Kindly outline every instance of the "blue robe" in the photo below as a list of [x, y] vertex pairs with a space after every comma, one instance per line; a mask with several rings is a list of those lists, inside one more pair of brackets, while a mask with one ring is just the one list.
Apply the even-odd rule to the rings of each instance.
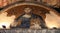
[[27, 18], [22, 16], [26, 14], [24, 14], [20, 16], [16, 19], [16, 21], [21, 20], [22, 20], [22, 22], [20, 26], [22, 28], [29, 28], [30, 26], [30, 20], [31, 18], [35, 18], [36, 16], [32, 14], [31, 13], [31, 17], [29, 18]]
[[25, 28], [29, 28], [30, 26], [30, 18], [21, 17], [20, 20], [21, 18], [22, 22], [20, 26], [21, 27]]
[[20, 16], [15, 20], [17, 21], [18, 20], [22, 20], [22, 22], [20, 26], [22, 28], [29, 28], [30, 26], [30, 19], [33, 18], [38, 18], [36, 17], [40, 18], [41, 22], [40, 20], [41, 24], [41, 27], [44, 28], [45, 27], [45, 23], [41, 16], [35, 15], [36, 14], [31, 14], [31, 17], [29, 18], [21, 17], [24, 15], [26, 14], [24, 14]]

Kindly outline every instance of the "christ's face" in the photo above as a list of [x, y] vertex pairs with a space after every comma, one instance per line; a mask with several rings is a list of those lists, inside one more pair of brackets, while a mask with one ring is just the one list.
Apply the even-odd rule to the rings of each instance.
[[25, 8], [24, 11], [26, 13], [30, 13], [31, 11], [31, 9], [29, 8]]

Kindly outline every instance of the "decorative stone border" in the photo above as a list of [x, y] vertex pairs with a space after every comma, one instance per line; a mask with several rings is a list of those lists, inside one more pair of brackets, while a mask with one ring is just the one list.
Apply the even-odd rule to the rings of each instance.
[[27, 29], [23, 29], [17, 28], [19, 29], [15, 29], [7, 30], [0, 30], [0, 33], [60, 33], [60, 30], [54, 30], [56, 29], [48, 30], [48, 29], [36, 30]]

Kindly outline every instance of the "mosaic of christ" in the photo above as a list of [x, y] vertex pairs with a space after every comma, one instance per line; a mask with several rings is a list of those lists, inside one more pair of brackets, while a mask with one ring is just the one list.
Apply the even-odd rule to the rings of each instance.
[[59, 22], [60, 18], [60, 14], [54, 11], [43, 8], [38, 6], [30, 5], [23, 5], [21, 6], [17, 6], [7, 10], [7, 8], [5, 11], [1, 11], [0, 14], [0, 29], [5, 29], [18, 28], [23, 28], [36, 29], [44, 29], [45, 28], [50, 29], [55, 28], [53, 29], [60, 28], [60, 20]]

